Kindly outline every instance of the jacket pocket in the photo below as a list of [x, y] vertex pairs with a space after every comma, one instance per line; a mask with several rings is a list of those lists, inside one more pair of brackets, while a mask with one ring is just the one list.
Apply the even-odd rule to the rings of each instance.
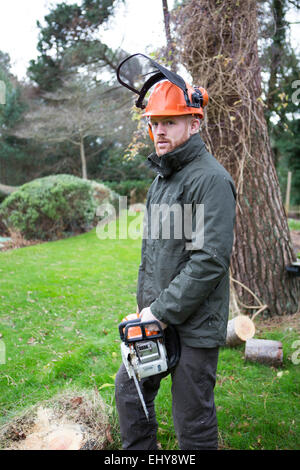
[[189, 332], [192, 337], [198, 337], [202, 336], [203, 332], [204, 332], [210, 328], [213, 315], [209, 308], [207, 299], [205, 300], [197, 310], [196, 312], [192, 314], [184, 325], [184, 328]]

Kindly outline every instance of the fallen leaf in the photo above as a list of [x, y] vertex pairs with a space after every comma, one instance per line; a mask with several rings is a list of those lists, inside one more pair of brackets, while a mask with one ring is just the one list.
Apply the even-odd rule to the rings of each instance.
[[83, 401], [82, 397], [76, 397], [70, 400], [70, 401], [72, 405], [73, 408], [75, 408], [79, 406], [82, 402]]
[[111, 434], [111, 425], [108, 425], [108, 426], [105, 431], [106, 438], [110, 444], [114, 444], [112, 443], [114, 442], [112, 437]]
[[32, 345], [36, 343], [36, 342], [35, 338], [32, 337], [28, 339], [30, 340], [27, 341], [27, 344], [32, 344]]
[[22, 440], [26, 439], [26, 437], [25, 433], [21, 431], [22, 432], [20, 432], [15, 429], [12, 430], [13, 435], [11, 436], [12, 440], [17, 440], [15, 441]]
[[99, 387], [99, 391], [100, 390], [104, 388], [110, 387], [114, 387], [114, 384], [106, 383], [102, 385]]

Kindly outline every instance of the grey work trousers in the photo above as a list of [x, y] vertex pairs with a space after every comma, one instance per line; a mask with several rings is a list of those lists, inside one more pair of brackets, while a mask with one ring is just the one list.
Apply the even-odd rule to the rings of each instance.
[[[171, 372], [172, 382], [172, 407], [174, 427], [181, 450], [216, 450], [218, 446], [218, 434], [216, 412], [214, 400], [214, 390], [218, 358], [218, 348], [193, 348], [182, 345], [180, 361]], [[145, 378], [139, 382], [149, 414], [149, 422], [145, 416], [133, 379], [129, 379], [125, 366], [122, 364], [116, 376], [115, 387], [116, 406], [118, 412], [123, 449], [132, 450], [157, 450], [157, 430], [158, 426], [155, 415], [154, 401], [159, 389], [161, 379], [167, 375], [167, 373], [160, 374]]]

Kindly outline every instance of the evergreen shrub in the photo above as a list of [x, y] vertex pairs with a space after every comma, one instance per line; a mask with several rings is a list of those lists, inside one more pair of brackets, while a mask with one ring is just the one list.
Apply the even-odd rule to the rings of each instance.
[[117, 207], [117, 194], [103, 184], [69, 175], [62, 174], [44, 177], [25, 184], [5, 199], [0, 206], [0, 218], [7, 228], [21, 233], [27, 239], [53, 240], [90, 230], [99, 219], [96, 214], [96, 210], [99, 205], [107, 202]]

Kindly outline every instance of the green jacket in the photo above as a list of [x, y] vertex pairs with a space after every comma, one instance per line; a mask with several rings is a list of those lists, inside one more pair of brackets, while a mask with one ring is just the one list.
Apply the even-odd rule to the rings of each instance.
[[[236, 194], [232, 178], [224, 168], [207, 150], [199, 134], [194, 134], [185, 143], [159, 158], [155, 153], [148, 157], [149, 165], [159, 173], [148, 191], [144, 223], [144, 232], [137, 290], [137, 301], [140, 311], [145, 307], [150, 307], [153, 314], [161, 321], [175, 326], [183, 343], [189, 346], [209, 348], [225, 344], [229, 306], [229, 267], [232, 248], [235, 217], [235, 200]], [[200, 234], [193, 245], [197, 233]]]

